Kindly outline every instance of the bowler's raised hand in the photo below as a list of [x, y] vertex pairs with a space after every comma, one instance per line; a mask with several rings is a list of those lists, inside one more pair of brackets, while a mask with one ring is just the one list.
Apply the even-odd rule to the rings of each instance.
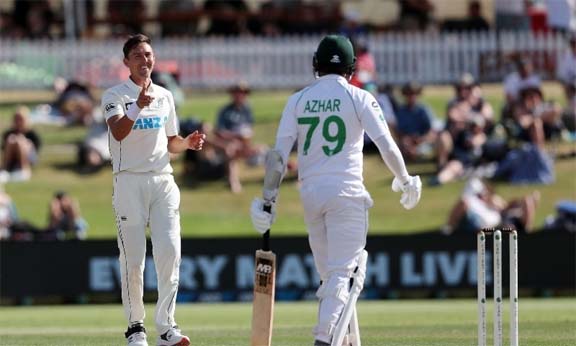
[[155, 98], [147, 94], [148, 89], [151, 84], [151, 82], [147, 85], [143, 84], [137, 100], [136, 103], [139, 108], [142, 109], [150, 105], [154, 99]]

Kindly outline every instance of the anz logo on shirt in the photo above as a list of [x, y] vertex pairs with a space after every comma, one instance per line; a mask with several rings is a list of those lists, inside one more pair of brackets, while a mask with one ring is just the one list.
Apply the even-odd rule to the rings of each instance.
[[158, 116], [149, 116], [151, 117], [139, 118], [134, 122], [132, 129], [133, 130], [143, 130], [158, 129], [163, 128], [165, 123], [167, 122], [168, 118], [167, 116], [162, 117]]

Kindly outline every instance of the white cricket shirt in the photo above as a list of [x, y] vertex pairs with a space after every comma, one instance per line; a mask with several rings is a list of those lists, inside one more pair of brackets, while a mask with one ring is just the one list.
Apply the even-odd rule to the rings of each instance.
[[375, 139], [382, 136], [391, 136], [382, 110], [372, 94], [349, 84], [345, 78], [338, 75], [326, 75], [317, 79], [314, 83], [290, 97], [284, 109], [277, 133], [277, 144], [289, 138], [293, 142], [297, 140], [298, 146], [298, 161], [299, 179], [304, 182], [309, 181], [315, 183], [344, 185], [363, 189], [363, 156], [364, 132], [366, 131], [370, 138]]
[[[178, 121], [176, 115], [173, 97], [169, 91], [153, 83], [146, 92], [155, 98], [148, 107], [143, 108], [133, 125], [131, 132], [121, 141], [117, 141], [109, 131], [108, 136], [114, 174], [124, 171], [139, 173], [149, 172], [156, 173], [172, 173], [169, 154], [167, 146], [168, 142], [167, 137], [178, 135]], [[115, 115], [124, 115], [129, 107], [136, 103], [141, 87], [136, 84], [129, 78], [127, 81], [105, 91], [102, 97], [102, 107], [106, 120]]]

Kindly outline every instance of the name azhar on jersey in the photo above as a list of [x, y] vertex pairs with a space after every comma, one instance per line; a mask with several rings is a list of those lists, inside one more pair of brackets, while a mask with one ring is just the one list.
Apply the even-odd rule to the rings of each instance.
[[304, 112], [314, 113], [321, 112], [329, 112], [340, 111], [340, 107], [341, 101], [340, 99], [329, 99], [327, 100], [310, 100], [306, 101]]

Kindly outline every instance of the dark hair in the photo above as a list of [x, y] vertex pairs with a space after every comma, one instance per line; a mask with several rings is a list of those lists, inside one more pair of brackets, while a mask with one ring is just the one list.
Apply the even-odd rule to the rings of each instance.
[[412, 81], [403, 85], [401, 89], [401, 93], [404, 95], [414, 94], [415, 95], [419, 95], [422, 91], [422, 87], [419, 83]]
[[126, 57], [127, 59], [130, 52], [130, 51], [140, 44], [143, 43], [151, 44], [151, 42], [150, 38], [145, 35], [141, 34], [137, 34], [129, 37], [127, 41], [125, 43], [123, 47], [123, 51], [125, 59]]
[[544, 97], [542, 90], [539, 87], [535, 86], [527, 86], [529, 87], [522, 88], [519, 93], [520, 93], [520, 99], [522, 99], [522, 100], [531, 95], [538, 95], [542, 100]]
[[240, 92], [247, 94], [249, 94], [251, 90], [247, 82], [242, 80], [240, 81], [228, 88], [228, 91], [229, 93]]

